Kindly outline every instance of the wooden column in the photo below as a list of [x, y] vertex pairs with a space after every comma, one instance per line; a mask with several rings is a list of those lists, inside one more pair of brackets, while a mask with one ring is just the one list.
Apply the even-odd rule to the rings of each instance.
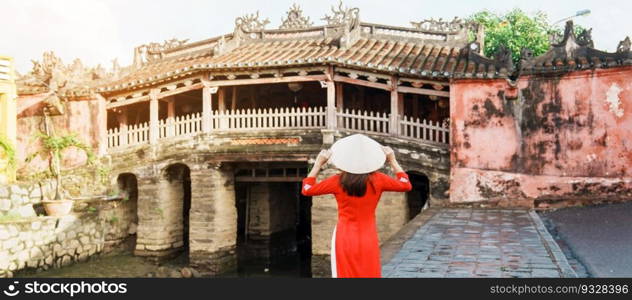
[[128, 144], [128, 128], [127, 111], [126, 107], [122, 106], [124, 107], [120, 107], [117, 109], [121, 110], [117, 115], [117, 120], [119, 124], [120, 134], [119, 136], [120, 146], [124, 146]]
[[231, 109], [233, 112], [236, 108], [237, 96], [237, 86], [233, 86], [232, 89]]
[[404, 94], [402, 93], [398, 93], [398, 112], [401, 117], [403, 117], [405, 113], [404, 108]]
[[158, 97], [159, 89], [152, 89], [150, 92], [150, 107], [149, 137], [150, 144], [154, 144], [157, 143], [159, 136], [159, 106]]
[[211, 132], [212, 126], [212, 94], [217, 91], [217, 87], [213, 88], [205, 85], [202, 92], [203, 93], [202, 114], [202, 128], [203, 132]]
[[419, 101], [421, 101], [419, 95], [415, 94], [413, 95], [412, 108], [412, 112], [411, 116], [415, 118], [419, 118]]
[[[336, 88], [335, 86], [336, 92], [336, 111], [342, 113], [344, 109], [344, 104], [343, 106], [344, 101], [343, 84], [339, 82], [336, 82]], [[336, 122], [338, 128], [342, 127], [341, 120], [336, 117]]]
[[167, 132], [167, 136], [170, 137], [175, 136], [175, 99], [172, 95], [167, 101], [167, 125], [168, 123]]
[[399, 108], [400, 98], [397, 89], [398, 78], [395, 76], [391, 76], [391, 82], [392, 90], [391, 88], [390, 107], [391, 114], [390, 117], [390, 124], [389, 133], [392, 135], [398, 135], [399, 131], [399, 115], [400, 113]]
[[336, 110], [335, 112], [336, 106], [336, 90], [334, 81], [328, 80], [330, 81], [326, 81], [327, 89], [327, 110], [326, 108], [327, 115], [327, 129], [333, 130], [336, 129], [337, 122], [336, 121]]
[[218, 89], [218, 110], [220, 111], [224, 111], [226, 110], [225, 101], [225, 90], [221, 87], [219, 88]]

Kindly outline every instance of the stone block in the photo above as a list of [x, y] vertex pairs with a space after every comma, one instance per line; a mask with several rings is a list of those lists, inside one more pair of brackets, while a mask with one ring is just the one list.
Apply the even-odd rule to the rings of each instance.
[[35, 187], [30, 191], [29, 196], [29, 197], [32, 201], [37, 202], [41, 201], [42, 195], [41, 191], [39, 187]]
[[0, 186], [0, 199], [7, 198], [9, 198], [10, 192], [10, 190], [8, 186]]
[[85, 246], [86, 245], [90, 244], [90, 238], [87, 236], [81, 236], [79, 240], [81, 244]]
[[37, 215], [36, 214], [32, 206], [28, 205], [24, 205], [16, 208], [11, 209], [8, 214], [14, 214], [24, 218], [30, 217], [34, 217]]
[[11, 209], [12, 205], [12, 203], [10, 199], [6, 199], [0, 198], [0, 211], [8, 211]]
[[5, 228], [9, 231], [9, 236], [11, 237], [15, 237], [17, 236], [19, 232], [17, 226], [13, 225], [10, 225]]
[[12, 193], [9, 199], [10, 199], [13, 206], [19, 206], [23, 205], [25, 201], [25, 197], [21, 195], [14, 193]]
[[30, 249], [30, 258], [33, 259], [38, 259], [42, 258], [43, 254], [41, 250], [39, 248], [35, 247], [34, 247]]
[[9, 238], [10, 236], [9, 232], [6, 228], [0, 227], [0, 240], [4, 240]]
[[31, 229], [34, 230], [39, 230], [41, 228], [42, 224], [42, 222], [40, 221], [35, 221], [31, 223]]
[[18, 247], [18, 240], [14, 238], [10, 239], [9, 239], [2, 242], [2, 249], [11, 249], [16, 247], [17, 245]]

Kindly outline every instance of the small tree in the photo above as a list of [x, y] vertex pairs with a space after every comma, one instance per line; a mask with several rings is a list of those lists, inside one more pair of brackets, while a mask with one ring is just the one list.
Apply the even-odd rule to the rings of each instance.
[[65, 150], [71, 148], [79, 149], [86, 153], [89, 164], [93, 164], [95, 160], [95, 156], [90, 147], [85, 144], [77, 137], [76, 133], [68, 133], [59, 135], [54, 132], [52, 126], [49, 126], [49, 117], [47, 111], [44, 114], [44, 122], [45, 132], [37, 132], [36, 137], [40, 139], [42, 143], [42, 149], [32, 154], [27, 159], [28, 162], [38, 155], [44, 155], [47, 157], [49, 168], [49, 175], [54, 178], [56, 183], [54, 200], [61, 200], [62, 165], [62, 155]]
[[[548, 17], [545, 12], [539, 11], [531, 15], [527, 14], [522, 10], [517, 8], [503, 14], [498, 14], [485, 10], [472, 15], [467, 20], [479, 23], [485, 28], [484, 55], [491, 58], [498, 48], [503, 45], [511, 50], [513, 63], [517, 63], [520, 59], [520, 53], [523, 48], [528, 48], [532, 51], [534, 56], [541, 55], [550, 49], [551, 44], [550, 37], [553, 35], [561, 35], [562, 31], [559, 27], [555, 27], [549, 24]], [[585, 30], [580, 26], [575, 26], [576, 34]]]

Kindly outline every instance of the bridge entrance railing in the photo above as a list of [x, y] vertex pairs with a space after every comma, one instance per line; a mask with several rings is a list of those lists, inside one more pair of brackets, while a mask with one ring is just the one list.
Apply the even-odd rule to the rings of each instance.
[[[294, 107], [288, 108], [249, 109], [218, 111], [213, 111], [210, 115], [210, 131], [217, 131], [240, 132], [270, 130], [301, 129], [323, 129], [327, 127], [327, 112], [325, 107], [315, 107], [303, 108]], [[369, 134], [390, 135], [418, 140], [439, 145], [449, 145], [449, 130], [447, 122], [443, 123], [405, 116], [399, 118], [398, 132], [389, 132], [391, 119], [389, 113], [358, 110], [344, 109], [335, 113], [338, 129]], [[159, 120], [158, 125], [158, 140], [176, 137], [189, 136], [203, 132], [203, 116], [200, 112]], [[107, 144], [108, 149], [119, 148], [133, 145], [150, 144], [150, 126], [148, 122], [139, 124], [108, 129]]]

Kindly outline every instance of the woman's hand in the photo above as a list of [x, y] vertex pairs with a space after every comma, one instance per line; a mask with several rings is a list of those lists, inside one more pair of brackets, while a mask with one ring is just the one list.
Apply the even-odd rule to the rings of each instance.
[[404, 172], [402, 168], [396, 160], [394, 151], [391, 147], [385, 146], [382, 147], [382, 148], [386, 156], [386, 160], [389, 164], [394, 173]]
[[386, 155], [386, 161], [390, 163], [391, 163], [396, 160], [395, 156], [394, 151], [391, 147], [385, 146], [383, 146], [382, 149], [383, 150], [385, 155]]
[[316, 159], [315, 164], [321, 167], [325, 165], [328, 161], [331, 156], [332, 153], [331, 150], [327, 149], [328, 150], [321, 150]]
[[310, 172], [309, 171], [308, 177], [316, 177], [320, 171], [321, 167], [326, 164], [331, 156], [332, 152], [331, 151], [327, 149], [328, 150], [321, 150], [321, 152], [320, 152], [315, 160], [314, 165]]

